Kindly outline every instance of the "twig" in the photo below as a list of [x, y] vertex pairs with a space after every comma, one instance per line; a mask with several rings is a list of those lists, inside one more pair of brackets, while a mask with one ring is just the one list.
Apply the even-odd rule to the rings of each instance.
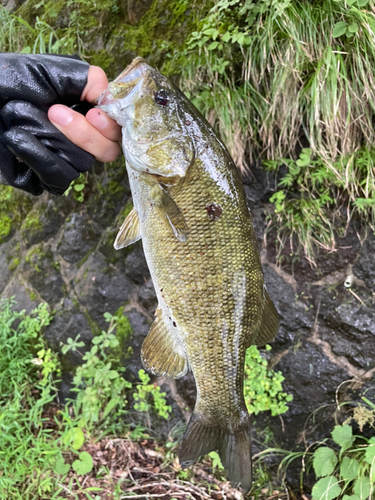
[[364, 306], [366, 306], [362, 299], [351, 289], [349, 287], [349, 292]]

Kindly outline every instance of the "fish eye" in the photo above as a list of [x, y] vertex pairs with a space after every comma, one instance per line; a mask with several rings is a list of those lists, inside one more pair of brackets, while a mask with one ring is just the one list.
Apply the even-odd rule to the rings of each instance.
[[168, 104], [169, 100], [167, 92], [165, 90], [161, 90], [157, 92], [154, 92], [154, 98], [156, 103], [162, 106], [166, 106]]

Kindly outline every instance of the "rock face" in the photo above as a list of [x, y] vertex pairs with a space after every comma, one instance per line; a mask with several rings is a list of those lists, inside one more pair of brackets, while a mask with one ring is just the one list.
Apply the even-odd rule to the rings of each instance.
[[[351, 389], [350, 397], [356, 399], [375, 374], [375, 266], [373, 262], [375, 238], [369, 231], [367, 235], [355, 228], [350, 228], [346, 237], [339, 241], [336, 252], [319, 256], [317, 269], [312, 269], [302, 256], [288, 255], [279, 267], [275, 260], [275, 245], [271, 234], [267, 236], [267, 246], [263, 244], [266, 225], [265, 213], [272, 183], [262, 171], [254, 170], [255, 182], [246, 181], [245, 187], [261, 247], [261, 256], [268, 289], [280, 315], [280, 332], [273, 343], [269, 363], [285, 375], [284, 389], [294, 397], [283, 419], [262, 416], [255, 419], [255, 427], [259, 432], [267, 428], [273, 432], [276, 442], [283, 448], [295, 447], [303, 439], [308, 441], [326, 436], [331, 426], [324, 427], [324, 422], [332, 416], [336, 399], [343, 401]], [[79, 335], [88, 348], [93, 335], [106, 326], [103, 315], [107, 311], [113, 314], [122, 306], [134, 331], [130, 343], [134, 354], [127, 362], [127, 374], [134, 380], [140, 367], [140, 348], [152, 321], [157, 301], [140, 242], [117, 253], [112, 246], [118, 228], [123, 220], [122, 209], [129, 207], [130, 193], [123, 165], [118, 164], [109, 173], [99, 164], [89, 176], [82, 204], [71, 195], [61, 198], [46, 194], [34, 200], [30, 211], [34, 224], [11, 231], [7, 239], [0, 244], [0, 297], [15, 296], [19, 307], [29, 311], [40, 302], [47, 302], [55, 312], [55, 317], [45, 334], [50, 345], [58, 351], [67, 338]], [[184, 408], [194, 406], [195, 388], [192, 375], [165, 386], [170, 398], [175, 399], [178, 418], [183, 419]], [[63, 397], [68, 394], [72, 371], [81, 360], [78, 354], [70, 353], [63, 359], [65, 370], [61, 390]], [[318, 412], [314, 426], [306, 422], [310, 414], [324, 405], [324, 410]], [[343, 286], [349, 276], [352, 283], [350, 289]], [[346, 381], [337, 394], [335, 389]]]

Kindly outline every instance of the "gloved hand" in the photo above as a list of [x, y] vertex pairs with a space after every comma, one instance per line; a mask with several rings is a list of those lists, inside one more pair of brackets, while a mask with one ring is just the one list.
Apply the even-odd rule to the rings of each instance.
[[44, 189], [54, 194], [63, 194], [73, 180], [93, 166], [94, 156], [75, 145], [50, 122], [47, 116], [47, 110], [54, 104], [63, 104], [73, 108], [81, 104], [80, 98], [86, 85], [89, 65], [75, 58], [50, 55], [31, 55], [2, 53], [0, 57], [0, 182], [23, 190], [35, 195], [40, 195]]

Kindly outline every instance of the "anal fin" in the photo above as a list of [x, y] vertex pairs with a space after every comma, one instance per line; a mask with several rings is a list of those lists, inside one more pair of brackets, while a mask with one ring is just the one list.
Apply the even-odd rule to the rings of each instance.
[[259, 329], [255, 337], [254, 344], [261, 346], [271, 341], [277, 335], [279, 326], [279, 317], [275, 307], [270, 297], [266, 288], [264, 288], [264, 296], [265, 302], [262, 319]]
[[156, 375], [165, 376], [172, 378], [180, 378], [188, 371], [188, 361], [182, 341], [178, 338], [179, 334], [178, 327], [168, 321], [163, 315], [162, 311], [159, 307], [156, 311], [156, 318], [152, 325], [149, 333], [143, 343], [141, 353], [141, 359], [145, 369]]
[[141, 238], [140, 222], [139, 219], [138, 214], [134, 208], [133, 208], [126, 218], [121, 227], [117, 235], [116, 239], [114, 243], [114, 248], [117, 250], [125, 247], [137, 241]]

